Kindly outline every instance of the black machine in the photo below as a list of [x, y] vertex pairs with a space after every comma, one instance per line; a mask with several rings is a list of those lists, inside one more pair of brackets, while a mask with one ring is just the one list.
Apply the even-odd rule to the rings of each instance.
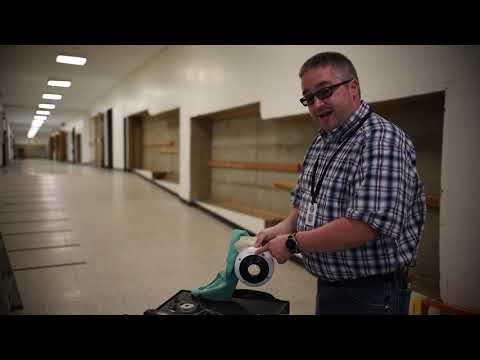
[[277, 299], [270, 294], [256, 290], [244, 289], [236, 289], [233, 294], [232, 301], [215, 301], [207, 300], [192, 296], [190, 291], [186, 290], [181, 290], [157, 308], [146, 310], [143, 315], [272, 315], [289, 314], [289, 302]]

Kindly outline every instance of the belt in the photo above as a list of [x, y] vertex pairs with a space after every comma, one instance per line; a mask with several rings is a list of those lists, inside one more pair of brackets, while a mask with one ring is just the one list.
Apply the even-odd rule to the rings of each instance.
[[382, 274], [378, 274], [352, 279], [346, 279], [331, 281], [318, 278], [317, 279], [318, 284], [323, 286], [340, 287], [347, 287], [352, 286], [352, 287], [364, 284], [368, 282], [385, 281], [397, 281], [401, 284], [406, 284], [407, 280], [407, 272], [405, 268], [401, 268], [393, 272]]

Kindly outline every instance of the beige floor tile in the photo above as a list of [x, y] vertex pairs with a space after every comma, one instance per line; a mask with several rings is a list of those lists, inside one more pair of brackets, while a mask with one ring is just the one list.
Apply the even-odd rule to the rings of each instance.
[[[75, 243], [79, 247], [13, 252], [9, 253], [13, 266], [45, 265], [64, 262], [87, 261], [84, 265], [21, 271], [15, 273], [25, 309], [22, 313], [57, 314], [142, 314], [144, 310], [156, 307], [180, 290], [194, 288], [210, 282], [225, 265], [227, 247], [233, 229], [197, 208], [188, 206], [172, 195], [134, 174], [42, 160], [26, 160], [11, 167], [8, 174], [0, 176], [0, 181], [8, 177], [8, 184], [13, 187], [17, 178], [27, 176], [30, 181], [44, 181], [44, 193], [54, 193], [63, 213], [69, 217], [70, 233], [39, 234], [33, 238], [30, 234], [4, 237], [7, 249], [26, 247], [52, 246]], [[314, 313], [315, 279], [300, 266], [292, 262], [276, 267], [273, 279], [265, 285], [256, 289], [266, 291], [280, 299], [290, 301], [291, 314], [310, 314]], [[43, 207], [41, 212], [47, 214], [56, 211]], [[0, 216], [13, 216], [1, 212], [6, 207], [0, 207]], [[238, 288], [247, 288], [242, 283]], [[24, 191], [28, 190], [25, 180]]]
[[[48, 267], [54, 267], [65, 264], [85, 262], [85, 258], [82, 249], [79, 247], [57, 247], [59, 248], [40, 249], [17, 252], [9, 252], [9, 257], [12, 268], [15, 271], [27, 268]], [[27, 271], [26, 269], [21, 271]]]
[[6, 224], [0, 224], [0, 232], [7, 235], [10, 234], [37, 233], [55, 232], [62, 231], [71, 231], [72, 227], [70, 220], [52, 221], [46, 221], [40, 222], [25, 222]]

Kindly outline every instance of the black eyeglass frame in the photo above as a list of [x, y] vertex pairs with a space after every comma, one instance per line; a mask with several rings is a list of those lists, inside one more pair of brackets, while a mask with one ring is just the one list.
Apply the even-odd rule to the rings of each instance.
[[313, 104], [315, 97], [316, 97], [321, 100], [327, 99], [328, 98], [333, 95], [334, 91], [341, 86], [348, 83], [353, 80], [353, 78], [348, 80], [316, 90], [314, 93], [305, 96], [298, 100], [302, 103], [300, 104], [304, 105], [306, 107], [312, 104]]

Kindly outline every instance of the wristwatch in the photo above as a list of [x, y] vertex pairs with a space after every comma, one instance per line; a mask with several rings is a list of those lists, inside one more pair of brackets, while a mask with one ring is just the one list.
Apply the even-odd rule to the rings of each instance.
[[285, 243], [285, 245], [288, 250], [291, 254], [297, 254], [301, 252], [300, 248], [299, 247], [298, 242], [295, 237], [296, 233], [297, 232], [294, 232], [289, 234]]

